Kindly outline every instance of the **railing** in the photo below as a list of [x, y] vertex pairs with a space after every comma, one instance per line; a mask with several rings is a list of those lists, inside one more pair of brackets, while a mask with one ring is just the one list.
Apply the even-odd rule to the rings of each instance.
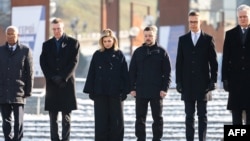
[[[40, 113], [41, 97], [42, 99], [45, 95], [45, 88], [33, 88], [32, 92], [32, 96], [35, 97], [37, 97], [37, 107], [36, 112], [38, 116]], [[86, 79], [87, 78], [77, 78], [75, 79], [76, 83], [85, 83]], [[81, 93], [82, 91], [82, 89], [78, 89], [76, 86], [76, 92]]]
[[32, 92], [32, 96], [37, 97], [37, 112], [36, 112], [38, 116], [40, 114], [40, 110], [41, 98], [45, 96], [45, 88], [33, 88]]

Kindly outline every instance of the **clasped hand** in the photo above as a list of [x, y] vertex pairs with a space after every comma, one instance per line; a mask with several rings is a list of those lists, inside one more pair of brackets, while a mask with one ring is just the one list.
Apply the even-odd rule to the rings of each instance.
[[66, 83], [61, 76], [55, 75], [57, 76], [53, 76], [52, 79], [52, 81], [58, 86], [61, 88], [66, 86]]
[[211, 81], [208, 85], [208, 87], [206, 91], [208, 92], [216, 89], [216, 85], [215, 82]]

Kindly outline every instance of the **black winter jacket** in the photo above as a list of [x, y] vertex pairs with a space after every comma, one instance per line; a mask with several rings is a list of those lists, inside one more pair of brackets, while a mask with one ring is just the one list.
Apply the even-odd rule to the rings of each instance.
[[91, 61], [86, 81], [83, 92], [87, 93], [91, 95], [100, 96], [108, 96], [117, 98], [121, 98], [123, 96], [128, 94], [129, 92], [129, 79], [128, 68], [127, 63], [123, 54], [120, 50], [116, 51], [112, 48], [113, 49], [107, 49], [104, 51], [97, 50], [94, 54]]
[[168, 55], [166, 51], [160, 46], [156, 43], [156, 44], [150, 47], [149, 47], [144, 44], [140, 47], [135, 50], [133, 55], [131, 61], [129, 69], [131, 89], [136, 91], [136, 97], [143, 98], [160, 98], [160, 91], [167, 91], [169, 87], [171, 81], [170, 78], [171, 69], [170, 60]]
[[26, 46], [18, 43], [14, 52], [10, 52], [7, 42], [6, 45], [0, 47], [0, 104], [11, 104], [9, 103], [25, 104], [25, 97], [27, 97], [31, 96], [31, 93], [33, 85], [33, 60], [31, 50]]

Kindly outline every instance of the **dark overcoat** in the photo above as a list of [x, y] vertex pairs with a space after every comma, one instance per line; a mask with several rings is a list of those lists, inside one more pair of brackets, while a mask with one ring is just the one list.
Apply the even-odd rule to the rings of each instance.
[[31, 96], [31, 93], [33, 85], [33, 61], [31, 49], [26, 46], [18, 43], [14, 52], [10, 52], [7, 42], [6, 45], [0, 47], [0, 104], [10, 104], [12, 103], [25, 104], [25, 97], [27, 97]]
[[179, 37], [176, 62], [176, 83], [180, 83], [183, 87], [181, 99], [184, 100], [206, 100], [205, 97], [210, 81], [216, 82], [217, 80], [218, 67], [217, 56], [215, 49], [213, 37], [203, 32], [202, 31], [195, 47], [192, 41], [191, 32], [184, 35]]
[[97, 96], [108, 96], [110, 97], [121, 98], [122, 95], [127, 95], [129, 92], [129, 81], [128, 68], [127, 63], [125, 57], [121, 51], [119, 50], [116, 51], [112, 49], [111, 49], [103, 51], [97, 50], [92, 57], [87, 77], [83, 92]]
[[[75, 39], [64, 34], [63, 37], [62, 42], [60, 46], [59, 52], [57, 52], [57, 48], [56, 44], [55, 39], [54, 37], [44, 42], [42, 48], [42, 52], [40, 56], [40, 65], [46, 80], [46, 85], [45, 106], [45, 110], [52, 111], [69, 111], [77, 109], [76, 95], [75, 90], [75, 70], [77, 66], [79, 59], [79, 49], [80, 45], [78, 41]], [[57, 75], [58, 75], [62, 77], [65, 82], [66, 80], [66, 86], [62, 88], [59, 87], [55, 84], [53, 82], [51, 78]]]
[[250, 33], [249, 29], [248, 29], [245, 41], [243, 44], [242, 39], [242, 33], [241, 28], [240, 26], [236, 26], [236, 27], [226, 32], [223, 50], [222, 72], [222, 81], [227, 80], [228, 80], [229, 84], [229, 92], [228, 103], [227, 108], [230, 110], [235, 110], [250, 109], [250, 90], [249, 92], [250, 85], [249, 81], [250, 79]]
[[140, 47], [139, 47], [134, 51], [130, 64], [129, 69], [130, 81], [130, 85], [131, 91], [136, 91], [136, 97], [139, 98], [161, 98], [160, 95], [160, 91], [164, 91], [167, 92], [169, 85], [171, 81], [170, 79], [171, 73], [171, 66], [169, 57], [166, 51], [160, 46], [156, 43], [156, 44], [150, 47], [144, 44]]

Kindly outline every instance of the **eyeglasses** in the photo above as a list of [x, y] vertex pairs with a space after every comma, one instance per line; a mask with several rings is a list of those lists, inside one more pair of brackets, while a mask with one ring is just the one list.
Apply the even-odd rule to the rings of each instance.
[[190, 24], [198, 24], [198, 21], [189, 21]]

